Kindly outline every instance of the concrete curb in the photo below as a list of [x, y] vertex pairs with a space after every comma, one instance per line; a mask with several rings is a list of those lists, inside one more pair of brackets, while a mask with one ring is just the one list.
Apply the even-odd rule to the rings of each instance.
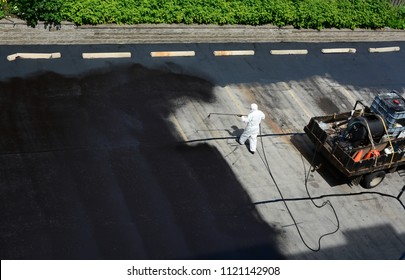
[[255, 26], [230, 25], [220, 26], [215, 25], [155, 24], [121, 25], [76, 26], [66, 21], [59, 26], [50, 26], [40, 22], [35, 28], [28, 27], [24, 21], [2, 19], [0, 23], [0, 45], [49, 45], [54, 44], [58, 45], [81, 44], [142, 44], [165, 43], [219, 43], [284, 42], [360, 42], [405, 41], [405, 30], [383, 29], [377, 30], [357, 29], [353, 30], [347, 29], [331, 29], [317, 30], [303, 29], [299, 30], [291, 27], [279, 28], [271, 25]]

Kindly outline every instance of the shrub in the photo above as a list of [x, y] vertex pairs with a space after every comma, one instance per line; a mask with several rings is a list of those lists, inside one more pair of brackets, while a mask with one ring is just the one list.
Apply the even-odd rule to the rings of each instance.
[[394, 28], [401, 29], [405, 29], [405, 6], [399, 6], [401, 7], [396, 7], [392, 12], [392, 14], [388, 21], [389, 22], [388, 26]]
[[392, 7], [387, 0], [9, 0], [16, 8], [16, 14], [27, 21], [31, 25], [35, 25], [39, 20], [51, 23], [58, 23], [64, 19], [78, 25], [111, 23], [122, 24], [154, 23], [217, 24], [238, 24], [255, 25], [272, 24], [278, 26], [292, 25], [297, 28], [314, 28], [318, 29], [334, 27], [339, 28], [379, 28], [387, 26], [394, 28], [405, 28], [405, 16], [404, 7]]
[[63, 0], [11, 0], [9, 1], [13, 6], [13, 13], [19, 17], [27, 21], [27, 24], [31, 26], [35, 26], [39, 21], [43, 21], [49, 23], [60, 23], [62, 19], [60, 12], [62, 6], [64, 2]]
[[0, 19], [4, 18], [6, 16], [7, 10], [7, 0], [0, 0]]

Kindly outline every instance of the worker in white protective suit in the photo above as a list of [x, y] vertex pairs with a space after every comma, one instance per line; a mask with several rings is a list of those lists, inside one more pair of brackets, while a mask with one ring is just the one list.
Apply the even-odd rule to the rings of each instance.
[[250, 153], [254, 154], [256, 150], [257, 144], [257, 137], [260, 132], [260, 124], [263, 119], [265, 119], [265, 116], [263, 112], [259, 110], [257, 104], [251, 104], [250, 108], [251, 110], [248, 116], [242, 116], [241, 119], [243, 122], [247, 123], [246, 127], [243, 132], [239, 139], [237, 139], [237, 142], [242, 145], [249, 139], [249, 149]]

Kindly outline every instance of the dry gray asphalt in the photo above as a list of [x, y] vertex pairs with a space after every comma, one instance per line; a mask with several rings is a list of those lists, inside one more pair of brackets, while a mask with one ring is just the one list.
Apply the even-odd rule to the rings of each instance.
[[[0, 27], [0, 102], [0, 189], [0, 259], [398, 259], [405, 250], [405, 211], [402, 200], [395, 199], [404, 186], [404, 173], [388, 174], [382, 186], [374, 193], [352, 186], [326, 169], [311, 173], [308, 183], [310, 193], [320, 205], [326, 195], [335, 207], [319, 209], [312, 204], [302, 184], [314, 150], [302, 131], [311, 116], [349, 110], [357, 98], [369, 103], [377, 93], [394, 89], [404, 94], [405, 32], [392, 30], [378, 31], [302, 31], [264, 27], [145, 26], [127, 27], [107, 26], [79, 28], [63, 24], [60, 30], [27, 27], [2, 21]], [[233, 140], [244, 127], [235, 117], [207, 117], [210, 112], [245, 113], [250, 102], [257, 102], [266, 115], [258, 151], [254, 156]], [[25, 60], [7, 61], [7, 55], [23, 52], [61, 52], [62, 58], [53, 60]], [[133, 57], [126, 59], [83, 60], [82, 52], [111, 52], [115, 51], [131, 52]], [[151, 58], [150, 51], [195, 50], [195, 57]], [[254, 56], [230, 57], [213, 57], [213, 50], [255, 50]], [[269, 49], [307, 49], [309, 53], [303, 56], [271, 56]], [[357, 53], [328, 55], [321, 54], [321, 48], [356, 48]], [[370, 54], [368, 47], [400, 46], [401, 52]], [[322, 247], [317, 252], [318, 240]]]

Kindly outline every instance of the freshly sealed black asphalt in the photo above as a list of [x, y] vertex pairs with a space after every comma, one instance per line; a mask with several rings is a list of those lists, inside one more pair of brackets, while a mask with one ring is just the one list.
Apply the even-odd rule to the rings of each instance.
[[0, 113], [1, 147], [1, 238], [1, 259], [161, 259], [206, 258], [210, 259], [281, 258], [274, 246], [274, 231], [259, 218], [247, 195], [216, 148], [206, 145], [187, 147], [179, 143], [173, 128], [164, 119], [177, 107], [172, 101], [183, 96], [207, 102], [213, 101], [211, 92], [213, 85], [206, 81], [188, 76], [147, 69], [137, 64], [108, 67], [79, 76], [67, 77], [49, 72], [39, 73], [28, 78], [15, 78], [0, 84], [0, 101], [2, 109]]
[[[366, 53], [365, 45], [358, 44], [360, 54], [348, 54], [344, 58], [335, 56], [320, 57], [318, 45], [292, 45], [291, 48], [310, 47], [310, 55], [306, 57], [273, 57], [269, 60], [268, 48], [281, 45], [211, 45], [118, 46], [119, 51], [135, 50], [146, 55], [127, 62], [96, 61], [84, 62], [77, 57], [81, 51], [114, 51], [114, 46], [50, 47], [50, 52], [62, 49], [64, 57], [59, 61], [26, 61], [6, 62], [5, 55], [15, 52], [44, 51], [47, 46], [6, 47], [2, 51], [0, 90], [0, 218], [0, 259], [279, 259], [283, 257], [277, 246], [277, 232], [261, 219], [249, 197], [220, 153], [213, 145], [203, 144], [190, 147], [181, 143], [174, 128], [167, 119], [184, 97], [201, 102], [215, 102], [212, 92], [214, 86], [233, 83], [270, 82], [297, 80], [313, 75], [328, 75], [340, 82], [360, 87], [364, 86], [399, 89], [404, 87], [401, 55], [382, 54], [379, 58]], [[183, 50], [197, 48], [196, 58], [163, 59], [158, 62], [147, 57], [148, 50], [166, 50], [170, 47]], [[212, 50], [226, 48], [255, 48], [257, 56], [250, 58], [208, 58]], [[386, 60], [393, 62], [388, 68], [379, 69], [379, 65], [387, 65]], [[319, 102], [325, 106], [333, 106], [325, 102]]]

